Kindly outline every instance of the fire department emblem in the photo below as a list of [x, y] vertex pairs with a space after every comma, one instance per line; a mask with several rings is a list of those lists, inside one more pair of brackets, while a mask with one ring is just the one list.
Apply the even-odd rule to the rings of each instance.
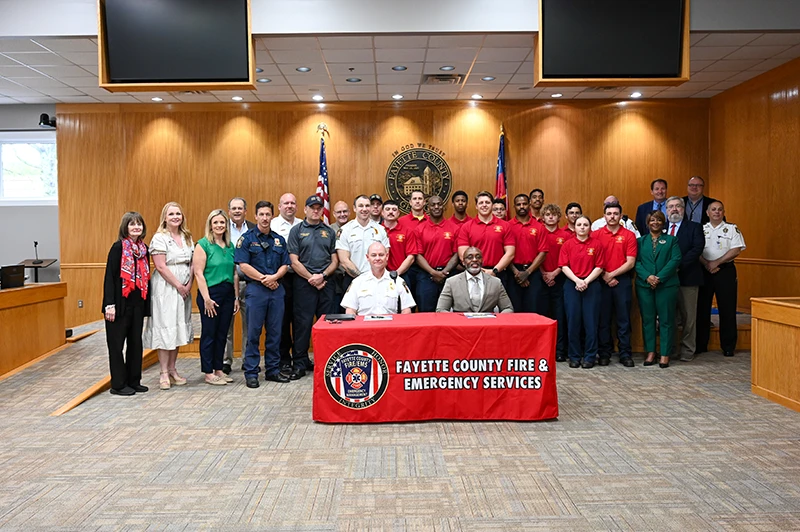
[[332, 354], [327, 363], [324, 371], [326, 387], [332, 398], [343, 406], [353, 409], [361, 409], [370, 407], [380, 400], [387, 388], [389, 379], [388, 367], [385, 360], [379, 352], [370, 346], [359, 344], [350, 344], [340, 348]]
[[410, 206], [409, 201], [413, 192], [420, 191], [424, 194], [425, 200], [434, 195], [440, 196], [446, 205], [451, 189], [452, 173], [444, 157], [444, 152], [435, 148], [434, 150], [422, 147], [427, 145], [423, 143], [417, 143], [418, 148], [408, 145], [394, 154], [394, 158], [390, 164], [386, 174], [386, 188], [389, 198], [397, 202], [401, 212], [410, 213]]
[[595, 248], [589, 248], [587, 249], [587, 253], [589, 256], [593, 256], [595, 252]]

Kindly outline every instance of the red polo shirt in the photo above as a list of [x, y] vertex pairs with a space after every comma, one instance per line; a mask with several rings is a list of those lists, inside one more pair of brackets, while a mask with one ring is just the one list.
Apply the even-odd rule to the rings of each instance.
[[582, 279], [590, 275], [595, 267], [604, 268], [603, 255], [603, 246], [598, 240], [590, 236], [586, 241], [582, 242], [576, 237], [569, 239], [562, 245], [559, 257], [558, 265], [561, 267], [568, 266], [576, 276]]
[[545, 233], [547, 232], [546, 228], [540, 223], [531, 217], [528, 222], [524, 223], [515, 218], [509, 222], [511, 226], [515, 239], [515, 244], [516, 248], [514, 262], [516, 264], [531, 264], [539, 253], [548, 251]]
[[458, 247], [465, 246], [474, 246], [481, 250], [483, 258], [484, 267], [490, 268], [495, 266], [505, 253], [504, 246], [515, 246], [515, 241], [513, 233], [509, 224], [493, 215], [488, 223], [482, 221], [478, 217], [463, 225], [459, 231], [457, 237]]
[[398, 219], [398, 223], [402, 223], [409, 227], [409, 229], [413, 230], [422, 223], [429, 220], [428, 216], [425, 214], [423, 214], [422, 218], [417, 218], [411, 213], [406, 214]]
[[605, 226], [591, 233], [592, 238], [596, 239], [603, 245], [604, 259], [604, 269], [609, 272], [614, 271], [625, 263], [627, 257], [636, 257], [638, 253], [638, 243], [634, 233], [624, 227], [620, 226], [616, 234], [612, 233], [607, 226]]
[[470, 216], [465, 214], [465, 219], [463, 220], [456, 219], [455, 214], [448, 219], [452, 222], [457, 226], [460, 227], [472, 220]]
[[560, 252], [564, 243], [574, 237], [574, 233], [571, 233], [563, 228], [558, 228], [551, 233], [545, 226], [544, 231], [548, 252], [542, 265], [539, 269], [544, 272], [550, 272], [559, 267]]
[[414, 250], [408, 249], [409, 253], [421, 254], [432, 268], [445, 267], [457, 249], [457, 242], [456, 238], [459, 228], [450, 219], [444, 219], [436, 225], [431, 219], [421, 223], [414, 231], [411, 239], [414, 245]]
[[390, 244], [387, 268], [391, 271], [396, 271], [410, 253], [408, 247], [411, 240], [411, 234], [414, 228], [404, 224], [398, 220], [397, 224], [392, 230], [384, 225]]

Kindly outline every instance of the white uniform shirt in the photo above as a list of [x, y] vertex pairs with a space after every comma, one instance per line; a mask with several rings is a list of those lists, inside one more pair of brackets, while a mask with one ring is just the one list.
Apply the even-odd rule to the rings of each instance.
[[388, 237], [384, 228], [372, 220], [369, 220], [366, 226], [361, 226], [358, 220], [351, 220], [341, 227], [341, 233], [336, 243], [336, 250], [342, 250], [349, 251], [350, 255], [350, 259], [361, 273], [370, 271], [370, 266], [366, 257], [367, 251], [370, 245], [375, 242], [381, 242], [388, 250], [390, 246]]
[[[294, 218], [293, 222], [290, 222], [279, 215], [279, 216], [273, 218], [270, 224], [270, 229], [283, 237], [286, 242], [288, 242], [290, 232], [293, 227], [300, 224], [303, 220], [297, 217]], [[290, 265], [288, 271], [293, 271]]]
[[707, 261], [713, 261], [718, 259], [724, 255], [732, 248], [737, 248], [746, 249], [745, 243], [741, 233], [735, 224], [729, 223], [722, 221], [715, 229], [710, 222], [704, 225], [703, 229], [705, 237], [705, 246], [702, 255]]
[[386, 270], [381, 278], [376, 278], [370, 269], [354, 279], [344, 296], [341, 303], [342, 307], [355, 309], [358, 315], [397, 314], [398, 298], [400, 299], [400, 309], [415, 307], [415, 301], [403, 279], [399, 277], [395, 280], [391, 279], [390, 273]]
[[[641, 235], [634, 223], [629, 217], [627, 220], [620, 220], [620, 224], [626, 229], [627, 229], [635, 234], [636, 238], [639, 238]], [[595, 231], [607, 225], [605, 218], [601, 217], [593, 222], [591, 226], [591, 230]]]

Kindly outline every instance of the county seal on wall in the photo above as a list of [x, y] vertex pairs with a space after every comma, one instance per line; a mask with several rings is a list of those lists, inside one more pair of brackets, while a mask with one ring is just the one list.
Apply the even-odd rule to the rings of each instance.
[[387, 389], [389, 378], [388, 367], [385, 360], [379, 352], [370, 346], [359, 344], [348, 344], [335, 351], [329, 359], [325, 367], [324, 376], [326, 387], [332, 398], [340, 404], [348, 408], [355, 409], [367, 408], [378, 402]]
[[444, 152], [433, 146], [422, 143], [410, 144], [393, 153], [394, 158], [387, 171], [386, 178], [386, 188], [388, 196], [397, 202], [400, 210], [407, 214], [410, 210], [409, 202], [412, 192], [421, 191], [427, 200], [430, 196], [439, 195], [446, 204], [450, 194], [452, 177], [451, 171], [444, 157]]

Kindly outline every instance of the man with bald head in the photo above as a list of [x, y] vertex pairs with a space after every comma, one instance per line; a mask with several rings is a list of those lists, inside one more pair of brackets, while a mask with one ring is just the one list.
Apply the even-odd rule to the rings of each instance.
[[[620, 226], [634, 233], [634, 234], [638, 239], [641, 235], [634, 223], [627, 215], [623, 214], [620, 220]], [[593, 222], [591, 226], [591, 230], [594, 231], [606, 226], [607, 222], [605, 216], [603, 216]], [[617, 197], [613, 195], [609, 195], [604, 200], [604, 205], [619, 204], [619, 201]]]
[[368, 247], [366, 258], [369, 264], [369, 270], [360, 275], [352, 281], [342, 301], [342, 305], [347, 314], [360, 315], [395, 314], [399, 312], [403, 314], [410, 314], [415, 302], [408, 287], [403, 279], [397, 276], [392, 276], [386, 268], [388, 261], [388, 249], [381, 242], [374, 242]]
[[[288, 273], [284, 277], [285, 299], [284, 297], [285, 307], [283, 318], [280, 352], [280, 365], [281, 373], [288, 376], [292, 373], [293, 365], [292, 361], [293, 353], [294, 316], [293, 309], [294, 302], [293, 287], [295, 280], [295, 275], [290, 266]], [[303, 221], [296, 217], [296, 197], [290, 193], [285, 193], [280, 198], [278, 207], [279, 215], [272, 220], [271, 229], [288, 241], [291, 229]]]
[[446, 280], [445, 284], [436, 306], [436, 312], [493, 312], [496, 307], [502, 313], [508, 313], [515, 312], [512, 303], [500, 280], [493, 276], [486, 274], [483, 270], [483, 258], [481, 250], [473, 246], [469, 246], [464, 250], [462, 261], [465, 267], [465, 271]]

